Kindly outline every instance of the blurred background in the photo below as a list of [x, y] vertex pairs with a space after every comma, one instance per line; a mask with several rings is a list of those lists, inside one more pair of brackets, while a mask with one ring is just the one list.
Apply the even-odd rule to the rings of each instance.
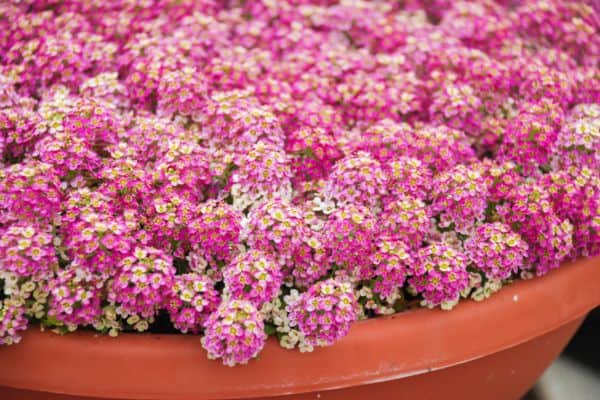
[[560, 357], [543, 375], [535, 387], [523, 400], [600, 400], [600, 308], [589, 315], [576, 335]]

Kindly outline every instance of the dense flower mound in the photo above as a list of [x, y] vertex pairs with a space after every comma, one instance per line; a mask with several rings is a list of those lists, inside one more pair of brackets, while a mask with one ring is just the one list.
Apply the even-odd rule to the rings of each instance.
[[270, 335], [284, 347], [306, 351], [333, 343], [347, 333], [354, 321], [420, 306], [450, 309], [462, 298], [484, 300], [514, 280], [546, 274], [571, 259], [600, 255], [600, 19], [592, 1], [427, 0], [393, 1], [338, 0], [226, 1], [131, 0], [119, 1], [30, 0], [1, 2], [0, 12], [0, 344], [18, 343], [21, 331], [32, 325], [64, 333], [83, 328], [115, 336], [122, 332], [178, 332], [201, 336], [208, 355], [232, 366], [256, 357]]
[[465, 246], [466, 254], [474, 267], [484, 272], [486, 276], [492, 279], [507, 279], [514, 273], [524, 266], [524, 259], [527, 254], [528, 246], [521, 238], [518, 233], [512, 231], [510, 227], [498, 222], [480, 225], [471, 237], [466, 241]]
[[432, 186], [432, 172], [423, 162], [416, 158], [400, 156], [391, 160], [387, 165], [387, 170], [389, 194], [393, 198], [405, 195], [413, 196], [420, 199], [424, 199], [428, 194]]
[[597, 254], [600, 250], [600, 216], [597, 211], [600, 207], [600, 177], [594, 174], [592, 169], [585, 167], [577, 167], [573, 166], [561, 171], [553, 172], [544, 176], [544, 184], [550, 195], [554, 209], [558, 216], [570, 220], [574, 227], [572, 256], [584, 255], [584, 256]]
[[230, 190], [234, 208], [241, 210], [245, 210], [265, 200], [276, 198], [291, 199], [292, 195], [292, 173], [288, 156], [284, 151], [262, 141], [256, 143], [247, 153], [239, 157], [238, 168], [232, 173]]
[[214, 263], [221, 262], [229, 262], [235, 254], [240, 243], [241, 227], [242, 214], [237, 211], [230, 205], [224, 202], [212, 199], [203, 203], [196, 208], [196, 215], [192, 218], [187, 227], [190, 242], [192, 246], [206, 261], [210, 261]]
[[375, 241], [379, 235], [379, 231], [373, 213], [368, 209], [362, 206], [347, 206], [336, 210], [330, 215], [322, 233], [321, 242], [325, 244], [328, 259], [330, 263], [341, 268], [350, 274], [360, 279], [367, 279], [371, 277], [371, 261], [364, 256], [373, 253], [375, 248]]
[[381, 214], [382, 226], [384, 229], [384, 235], [402, 240], [412, 248], [417, 249], [421, 247], [426, 236], [430, 231], [432, 227], [432, 221], [431, 208], [426, 205], [424, 201], [417, 197], [407, 196], [402, 196], [388, 203]]
[[333, 200], [337, 204], [341, 205], [350, 204], [361, 204], [368, 207], [374, 207], [378, 205], [381, 197], [385, 194], [386, 188], [386, 176], [379, 162], [375, 160], [367, 153], [361, 152], [357, 152], [355, 155], [345, 158], [337, 163], [330, 175], [324, 189], [324, 193], [327, 200]]
[[350, 328], [351, 323], [357, 319], [356, 300], [350, 283], [329, 279], [315, 284], [299, 297], [297, 301], [290, 305], [290, 319], [292, 326], [298, 326], [308, 344], [315, 346], [322, 346], [331, 345], [337, 340], [346, 335]]
[[85, 212], [72, 223], [63, 225], [63, 236], [69, 257], [82, 268], [106, 277], [112, 276], [121, 260], [128, 255], [136, 241], [132, 236], [133, 233], [123, 217], [109, 213], [97, 213], [81, 208]]
[[229, 265], [225, 267], [223, 274], [223, 280], [225, 287], [225, 293], [235, 299], [239, 299], [248, 301], [258, 307], [267, 302], [277, 295], [282, 282], [282, 273], [280, 267], [272, 257], [267, 253], [262, 252], [258, 250], [251, 250], [236, 257]]
[[375, 267], [374, 274], [375, 277], [374, 292], [383, 297], [391, 296], [394, 291], [403, 286], [409, 273], [409, 269], [413, 262], [409, 248], [402, 240], [384, 238], [377, 242], [377, 250], [373, 256], [373, 263]]
[[27, 327], [27, 320], [24, 309], [21, 305], [10, 302], [11, 301], [4, 301], [0, 302], [0, 345], [9, 345], [19, 343], [21, 339], [19, 332], [25, 330]]
[[275, 199], [263, 203], [249, 214], [247, 223], [243, 232], [249, 246], [254, 249], [258, 249], [273, 255], [286, 277], [291, 276], [298, 285], [305, 286], [314, 282], [326, 274], [328, 268], [323, 268], [324, 248], [318, 240], [314, 231], [310, 229], [303, 210], [281, 199]]
[[216, 309], [220, 300], [218, 291], [214, 288], [214, 281], [206, 276], [198, 273], [188, 273], [181, 275], [177, 275], [174, 280], [171, 298], [167, 307], [173, 324], [177, 329], [184, 333], [191, 332], [196, 333], [200, 331], [208, 318]]
[[546, 273], [549, 269], [557, 268], [562, 260], [571, 252], [573, 245], [572, 241], [573, 225], [568, 219], [561, 219], [553, 209], [549, 193], [543, 186], [536, 184], [527, 184], [516, 188], [508, 195], [507, 202], [498, 207], [498, 211], [502, 220], [518, 231], [529, 246], [526, 262], [529, 268], [533, 268], [540, 275]]
[[25, 162], [8, 166], [0, 171], [0, 210], [2, 210], [2, 217], [0, 217], [0, 223], [7, 223], [26, 220], [39, 221], [37, 220], [49, 221], [53, 219], [59, 211], [62, 197], [61, 185], [55, 169], [51, 164], [43, 163], [35, 160]]
[[207, 350], [209, 358], [221, 358], [224, 364], [230, 366], [246, 363], [260, 352], [265, 344], [267, 336], [264, 331], [264, 325], [262, 317], [252, 303], [242, 300], [224, 300], [216, 311], [211, 315], [206, 323], [206, 330], [202, 342], [203, 347]]
[[433, 201], [432, 206], [432, 212], [439, 216], [439, 227], [444, 228], [454, 227], [459, 232], [468, 232], [469, 228], [474, 226], [479, 222], [483, 220], [487, 203], [488, 192], [482, 172], [477, 163], [467, 167], [460, 165], [452, 168], [436, 176], [432, 184], [431, 196]]
[[136, 316], [148, 320], [152, 320], [156, 312], [165, 306], [165, 301], [170, 297], [175, 272], [172, 257], [161, 250], [150, 247], [137, 247], [132, 251], [132, 255], [122, 259], [118, 266], [119, 270], [108, 290], [108, 301], [118, 305], [117, 312], [124, 317]]
[[600, 168], [600, 105], [596, 104], [577, 104], [571, 111], [560, 131], [558, 134], [556, 146], [560, 148], [564, 156], [556, 159], [555, 162], [564, 165], [586, 166], [595, 170]]
[[469, 281], [467, 270], [467, 256], [461, 251], [455, 249], [448, 245], [434, 242], [426, 247], [421, 248], [417, 254], [417, 259], [413, 266], [412, 276], [409, 280], [410, 284], [415, 291], [422, 294], [423, 298], [423, 304], [429, 307], [433, 307], [439, 305], [443, 307], [450, 307], [458, 301], [461, 292], [467, 288]]
[[70, 268], [59, 271], [53, 279], [48, 282], [48, 289], [50, 294], [48, 315], [69, 329], [73, 330], [80, 325], [84, 326], [93, 324], [102, 313], [101, 307], [102, 295], [101, 291], [104, 282], [92, 274], [77, 268], [74, 264]]
[[53, 238], [50, 227], [42, 227], [36, 226], [30, 223], [15, 223], [5, 229], [0, 238], [0, 269], [4, 272], [11, 272], [22, 278], [30, 278], [33, 280], [40, 280], [47, 279], [58, 267], [58, 261], [52, 241]]

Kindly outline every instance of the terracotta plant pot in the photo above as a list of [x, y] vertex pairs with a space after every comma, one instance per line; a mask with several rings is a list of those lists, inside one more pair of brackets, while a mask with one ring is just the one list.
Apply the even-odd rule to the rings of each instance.
[[92, 398], [180, 400], [265, 398], [287, 400], [312, 399], [480, 399], [517, 399], [527, 391], [568, 342], [587, 313], [600, 303], [600, 258], [579, 261], [536, 279], [513, 283], [484, 302], [465, 301], [450, 312], [424, 309], [355, 324], [348, 336], [334, 346], [306, 354], [283, 349], [274, 341], [269, 343], [258, 359], [245, 366], [230, 368], [207, 359], [197, 337], [178, 335], [123, 335], [116, 339], [83, 332], [62, 336], [30, 329], [19, 345], [0, 349], [0, 398], [6, 400], [47, 399], [88, 399]]

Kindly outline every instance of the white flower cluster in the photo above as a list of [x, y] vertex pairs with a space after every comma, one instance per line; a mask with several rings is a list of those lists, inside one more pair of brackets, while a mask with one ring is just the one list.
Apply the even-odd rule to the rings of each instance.
[[150, 324], [154, 322], [154, 318], [145, 319], [136, 314], [130, 315], [121, 308], [116, 306], [113, 304], [109, 304], [102, 308], [102, 314], [93, 325], [94, 329], [108, 334], [109, 336], [114, 337], [118, 336], [123, 329], [123, 324], [127, 325], [137, 332], [144, 332], [148, 330], [150, 326]]
[[108, 305], [103, 308], [103, 312], [101, 316], [94, 325], [94, 329], [100, 331], [107, 332], [110, 337], [116, 337], [122, 329], [122, 325], [118, 317], [115, 307], [112, 305]]
[[503, 281], [498, 279], [489, 279], [483, 282], [483, 278], [481, 274], [477, 272], [470, 272], [469, 275], [469, 286], [460, 294], [464, 298], [470, 298], [476, 301], [482, 301], [488, 298], [493, 294], [497, 292], [501, 289], [503, 285]]
[[324, 200], [319, 197], [315, 197], [312, 202], [313, 204], [313, 211], [318, 212], [320, 212], [326, 215], [328, 215], [334, 212], [336, 208], [336, 203], [332, 200]]
[[38, 284], [30, 280], [19, 280], [15, 274], [4, 271], [0, 271], [0, 278], [4, 283], [3, 294], [10, 299], [13, 304], [20, 306], [24, 306], [26, 315], [39, 319], [43, 317], [45, 313], [45, 306], [47, 302], [48, 293], [40, 288]]
[[289, 295], [283, 296], [283, 300], [279, 297], [275, 297], [271, 302], [265, 303], [261, 309], [261, 312], [265, 318], [265, 322], [275, 325], [281, 346], [287, 349], [293, 349], [297, 347], [302, 352], [311, 352], [315, 349], [307, 343], [304, 336], [297, 327], [291, 327], [288, 315], [290, 306], [300, 299], [300, 294], [296, 289], [292, 289]]
[[374, 311], [378, 315], [390, 315], [396, 313], [396, 311], [393, 306], [396, 302], [402, 299], [402, 295], [398, 287], [388, 296], [380, 299], [380, 303], [375, 300], [374, 291], [370, 288], [365, 286], [356, 291], [356, 295], [360, 302], [364, 301], [364, 305], [360, 308], [358, 318], [361, 319], [367, 319], [368, 317], [365, 312], [368, 310]]

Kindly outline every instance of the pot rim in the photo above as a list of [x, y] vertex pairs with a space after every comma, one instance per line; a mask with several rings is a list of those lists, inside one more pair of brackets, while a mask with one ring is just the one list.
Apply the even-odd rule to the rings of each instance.
[[355, 323], [348, 335], [333, 346], [302, 354], [298, 351], [282, 349], [275, 339], [271, 338], [258, 358], [247, 365], [229, 368], [216, 361], [208, 360], [197, 336], [169, 334], [125, 334], [112, 338], [89, 332], [77, 332], [63, 336], [31, 329], [24, 333], [22, 344], [0, 349], [0, 386], [73, 395], [108, 398], [163, 399], [184, 400], [198, 399], [255, 398], [335, 389], [399, 379], [457, 365], [513, 347], [556, 329], [586, 314], [600, 303], [600, 257], [576, 260], [542, 277], [512, 283], [482, 302], [462, 301], [451, 311], [420, 309]]

